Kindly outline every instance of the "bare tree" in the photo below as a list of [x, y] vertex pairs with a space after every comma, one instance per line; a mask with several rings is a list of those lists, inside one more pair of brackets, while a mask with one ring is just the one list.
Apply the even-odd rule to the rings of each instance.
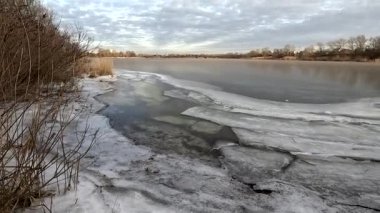
[[305, 48], [303, 51], [299, 52], [298, 56], [303, 59], [307, 59], [314, 56], [315, 50], [315, 49], [314, 45], [312, 45], [310, 46]]
[[335, 51], [339, 51], [345, 48], [346, 44], [347, 44], [347, 40], [346, 39], [342, 39], [343, 38], [333, 41], [327, 43], [331, 50]]
[[363, 52], [365, 50], [367, 41], [366, 37], [364, 35], [361, 35], [357, 36], [355, 40], [356, 40], [355, 45], [356, 43], [356, 50]]
[[318, 50], [320, 53], [324, 52], [325, 46], [325, 44], [321, 42], [318, 42], [317, 44]]
[[356, 47], [356, 38], [354, 37], [350, 37], [347, 41], [347, 45], [348, 47], [351, 51], [355, 51]]
[[287, 56], [293, 56], [295, 52], [295, 46], [290, 44], [286, 44], [284, 48], [283, 49], [283, 53]]
[[313, 54], [315, 50], [314, 45], [310, 45], [312, 46], [306, 47], [304, 51], [309, 54]]
[[369, 43], [369, 47], [374, 50], [380, 51], [380, 36], [378, 36], [376, 37], [370, 38], [369, 41], [370, 41]]
[[262, 48], [261, 51], [262, 54], [265, 58], [265, 56], [269, 56], [273, 53], [272, 52], [269, 47], [264, 47], [266, 48]]

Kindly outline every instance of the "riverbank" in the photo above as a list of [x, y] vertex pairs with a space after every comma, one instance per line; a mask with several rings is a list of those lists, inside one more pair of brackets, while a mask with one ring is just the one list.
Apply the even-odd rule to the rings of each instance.
[[[324, 141], [332, 135], [346, 135], [340, 131], [368, 128], [377, 128], [371, 123], [378, 122], [378, 118], [373, 118], [377, 111], [362, 113], [361, 109], [366, 103], [335, 105], [326, 105], [324, 110], [318, 108], [311, 110], [305, 105], [303, 109], [296, 105], [289, 105], [289, 108], [275, 103], [229, 96], [221, 91], [215, 93], [214, 89], [196, 86], [191, 82], [181, 81], [165, 76], [146, 73], [119, 71], [116, 78], [83, 79], [83, 97], [87, 97], [85, 102], [77, 103], [77, 106], [87, 108], [87, 114], [76, 121], [71, 130], [84, 130], [89, 123], [88, 131], [93, 133], [99, 130], [99, 138], [82, 163], [78, 189], [63, 196], [58, 196], [53, 199], [53, 208], [54, 212], [97, 212], [266, 212], [340, 212], [371, 212], [379, 208], [378, 196], [379, 168], [375, 155], [370, 155], [377, 145], [371, 143], [375, 139], [361, 140], [362, 144], [346, 146], [332, 141], [320, 147], [314, 137]], [[126, 79], [133, 88], [142, 83], [150, 87], [160, 82], [168, 83], [178, 88], [163, 92], [166, 98], [177, 98], [195, 101], [206, 109], [198, 106], [186, 110], [184, 114], [212, 121], [225, 126], [232, 126], [240, 139], [238, 143], [225, 141], [216, 142], [213, 148], [219, 152], [219, 166], [188, 155], [167, 152], [161, 153], [151, 148], [149, 144], [141, 145], [112, 129], [109, 118], [96, 113], [107, 106], [97, 100], [96, 96], [116, 90], [121, 92], [125, 100], [115, 97], [124, 103], [133, 104], [133, 99], [128, 99], [128, 91], [119, 89], [116, 83], [122, 78]], [[142, 96], [152, 104], [165, 104], [168, 99], [156, 98], [161, 96], [152, 94], [150, 90], [140, 89], [138, 96]], [[274, 115], [288, 121], [282, 125], [280, 120], [271, 121], [262, 108], [267, 108]], [[355, 117], [347, 117], [342, 109], [348, 107]], [[74, 137], [74, 131], [67, 130], [67, 141]], [[173, 119], [160, 119], [164, 123], [173, 123]], [[177, 119], [175, 126], [187, 121]], [[151, 134], [152, 129], [147, 129], [145, 134]], [[263, 126], [276, 128], [263, 130]], [[316, 109], [321, 110], [326, 113], [317, 113]], [[273, 142], [281, 140], [283, 145]], [[321, 123], [317, 120], [324, 120], [328, 123]], [[356, 114], [352, 107], [359, 109]], [[343, 151], [344, 155], [333, 151]], [[289, 137], [295, 140], [285, 141]], [[227, 106], [225, 100], [231, 101]], [[348, 134], [346, 139], [353, 138]], [[372, 146], [369, 151], [366, 146]], [[135, 89], [129, 91], [134, 94]]]
[[198, 61], [207, 60], [205, 61], [211, 60], [220, 61], [224, 60], [239, 61], [243, 61], [264, 62], [276, 62], [297, 63], [321, 63], [342, 64], [365, 64], [377, 66], [380, 66], [380, 59], [373, 60], [367, 61], [344, 60], [307, 60], [291, 59], [287, 59], [255, 58], [212, 58], [192, 57], [178, 58], [172, 57], [174, 58], [168, 57], [140, 57], [136, 56], [138, 57], [105, 57], [108, 58], [118, 59], [143, 60], [161, 60], [159, 59], [168, 60], [200, 60]]
[[134, 57], [106, 57], [104, 58], [125, 59], [148, 59], [146, 60], [153, 59], [151, 60], [158, 59], [173, 59], [184, 60], [188, 59], [190, 60], [194, 59], [199, 60], [229, 60], [258, 61], [262, 61], [277, 62], [275, 61], [284, 62], [310, 62], [331, 63], [339, 63], [368, 64], [372, 64], [379, 65], [380, 63], [380, 59], [370, 60], [315, 60], [299, 59], [291, 57], [281, 59], [277, 58], [254, 57], [250, 58], [225, 58], [203, 57], [149, 57], [138, 56]]

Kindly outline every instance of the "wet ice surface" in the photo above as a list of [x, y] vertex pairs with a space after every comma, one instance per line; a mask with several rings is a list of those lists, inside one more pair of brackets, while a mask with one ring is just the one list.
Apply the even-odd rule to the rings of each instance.
[[[238, 144], [221, 140], [213, 145], [221, 155], [220, 161], [228, 171], [230, 175], [243, 183], [257, 185], [265, 180], [274, 179], [300, 185], [320, 194], [320, 196], [330, 202], [331, 206], [346, 205], [356, 206], [366, 210], [380, 209], [380, 111], [378, 107], [379, 98], [365, 99], [355, 101], [350, 103], [330, 104], [296, 104], [259, 100], [247, 97], [227, 93], [208, 85], [195, 85], [188, 81], [179, 80], [166, 76], [146, 73], [122, 72], [123, 76], [132, 79], [157, 79], [176, 87], [164, 92], [165, 96], [185, 100], [196, 105], [182, 112], [182, 115], [198, 118], [225, 126], [231, 127], [238, 138]], [[161, 118], [161, 121], [177, 124], [182, 123], [175, 119]]]
[[[315, 105], [283, 103], [259, 100], [227, 93], [213, 86], [175, 79], [167, 76], [129, 71], [119, 71], [118, 80], [112, 83], [92, 81], [85, 82], [85, 91], [91, 96], [104, 93], [110, 89], [115, 90], [95, 98], [108, 106], [92, 99], [88, 101], [94, 105], [88, 121], [91, 125], [90, 132], [100, 128], [101, 137], [84, 162], [78, 192], [56, 198], [55, 212], [102, 212], [372, 212], [380, 209], [380, 150], [379, 146], [380, 118], [379, 99], [358, 100], [352, 103]], [[79, 128], [85, 128], [86, 121], [79, 120]], [[93, 113], [103, 108], [98, 115]]]
[[148, 146], [158, 153], [165, 154], [175, 153], [201, 159], [214, 164], [220, 164], [212, 150], [214, 142], [218, 140], [228, 140], [237, 141], [235, 134], [230, 128], [208, 121], [181, 115], [181, 113], [185, 110], [196, 105], [192, 102], [168, 97], [163, 95], [165, 90], [172, 90], [171, 86], [163, 83], [154, 78], [148, 78], [144, 80], [131, 79], [120, 77], [118, 81], [114, 83], [115, 91], [98, 97], [99, 100], [110, 105], [100, 112], [110, 118], [110, 122], [113, 128], [124, 134], [127, 137], [133, 140], [135, 144]]

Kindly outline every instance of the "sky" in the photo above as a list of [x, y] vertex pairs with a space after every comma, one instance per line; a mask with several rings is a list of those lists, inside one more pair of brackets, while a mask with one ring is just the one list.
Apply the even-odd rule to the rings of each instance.
[[380, 36], [380, 0], [42, 0], [43, 3], [53, 10], [63, 25], [78, 25], [83, 27], [99, 46], [121, 51], [132, 50], [141, 53], [207, 53], [242, 52], [265, 47], [275, 48], [282, 47], [287, 44], [293, 44], [299, 47], [305, 47], [320, 41], [325, 42], [343, 37], [345, 38], [361, 34], [368, 36]]

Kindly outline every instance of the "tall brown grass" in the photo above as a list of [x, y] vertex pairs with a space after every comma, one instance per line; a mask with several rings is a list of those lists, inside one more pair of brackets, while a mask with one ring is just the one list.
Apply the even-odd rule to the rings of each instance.
[[[76, 96], [75, 78], [79, 73], [76, 65], [86, 54], [90, 43], [85, 34], [74, 28], [66, 31], [54, 22], [52, 13], [35, 0], [0, 0], [0, 161], [0, 212], [12, 212], [19, 208], [28, 207], [37, 199], [50, 195], [48, 187], [56, 183], [66, 191], [75, 187], [79, 166], [79, 161], [86, 153], [91, 145], [84, 147], [86, 131], [78, 136], [78, 141], [66, 143], [64, 133], [77, 114], [69, 107], [71, 102]], [[42, 201], [41, 205], [45, 205]]]
[[89, 75], [89, 77], [93, 77], [109, 75], [113, 75], [113, 59], [111, 58], [102, 58], [92, 57], [88, 57], [86, 58], [81, 60], [81, 61], [78, 65], [78, 70], [80, 70]]

